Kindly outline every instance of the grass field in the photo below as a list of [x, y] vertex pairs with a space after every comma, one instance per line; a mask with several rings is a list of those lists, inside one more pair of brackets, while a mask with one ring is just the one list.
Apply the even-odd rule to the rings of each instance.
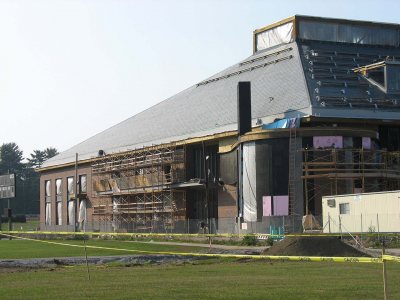
[[[18, 231], [36, 231], [40, 226], [40, 221], [38, 220], [27, 220], [25, 223], [15, 222], [12, 223], [12, 226], [13, 230]], [[3, 223], [2, 224], [2, 229], [4, 230], [8, 230], [8, 224], [9, 223], [5, 222]]]
[[[91, 280], [87, 281], [86, 272], [84, 266], [70, 267], [60, 267], [54, 269], [7, 273], [0, 272], [0, 283], [1, 299], [168, 299], [378, 299], [383, 297], [382, 289], [381, 264], [309, 263], [280, 262], [271, 264], [259, 261], [255, 262], [219, 261], [214, 259], [210, 261], [203, 261], [192, 264], [179, 265], [153, 265], [126, 267], [118, 265], [100, 266], [91, 266]], [[400, 277], [400, 268], [398, 264], [388, 264], [388, 270], [390, 299], [400, 299], [400, 288], [398, 284]]]
[[[36, 242], [24, 240], [0, 240], [0, 259], [36, 258], [59, 257], [80, 256], [84, 256], [84, 249], [82, 248]], [[122, 255], [129, 255], [140, 254], [140, 251], [148, 251], [179, 252], [198, 252], [207, 250], [204, 248], [193, 246], [162, 245], [129, 241], [101, 240], [88, 240], [87, 245], [101, 247], [138, 250], [138, 253], [125, 251], [96, 249], [88, 248], [87, 250], [88, 256]], [[49, 242], [79, 245], [84, 246], [83, 241], [69, 240], [54, 240]]]
[[[277, 262], [224, 259], [208, 259], [189, 263], [155, 265], [149, 264], [132, 266], [119, 263], [113, 263], [106, 265], [89, 265], [92, 280], [88, 281], [85, 266], [62, 266], [42, 268], [0, 268], [0, 299], [173, 299], [378, 299], [383, 297], [382, 276], [382, 264], [346, 263]], [[0, 240], [0, 258], [18, 258], [83, 256], [83, 249], [72, 247], [19, 240]], [[87, 244], [96, 246], [153, 251], [194, 252], [205, 251], [205, 248], [195, 247], [149, 244], [126, 241], [89, 240]], [[400, 299], [400, 263], [388, 263], [388, 277], [389, 299]], [[88, 248], [88, 254], [92, 256], [99, 255], [136, 254], [123, 252]], [[58, 242], [83, 245], [83, 241], [56, 241]]]

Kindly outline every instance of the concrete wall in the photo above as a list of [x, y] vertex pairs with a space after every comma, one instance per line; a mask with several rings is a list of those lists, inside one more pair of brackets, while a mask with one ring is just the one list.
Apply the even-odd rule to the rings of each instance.
[[[381, 232], [400, 232], [400, 191], [393, 191], [391, 192], [384, 192], [329, 196], [325, 196], [322, 200], [324, 232], [328, 233], [329, 231], [333, 233], [346, 232], [366, 232], [370, 231]], [[349, 203], [349, 214], [340, 214], [340, 204], [345, 204]], [[334, 199], [335, 205], [330, 207], [327, 200]]]

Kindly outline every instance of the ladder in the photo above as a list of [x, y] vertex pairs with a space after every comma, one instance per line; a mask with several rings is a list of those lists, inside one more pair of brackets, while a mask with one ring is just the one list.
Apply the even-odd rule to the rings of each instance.
[[295, 213], [296, 188], [296, 166], [297, 144], [297, 132], [296, 127], [290, 127], [289, 130], [289, 157], [288, 161], [289, 169], [288, 184], [289, 206], [289, 215], [294, 215]]

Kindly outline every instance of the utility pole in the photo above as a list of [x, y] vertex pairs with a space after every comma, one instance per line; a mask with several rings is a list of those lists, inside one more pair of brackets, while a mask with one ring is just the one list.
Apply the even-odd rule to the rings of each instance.
[[[12, 212], [11, 207], [10, 198], [7, 199], [8, 205], [7, 213], [8, 217], [8, 230], [11, 231], [12, 231]], [[11, 234], [9, 237], [9, 240], [12, 240]], [[8, 169], [8, 174], [10, 174], [10, 172]], [[15, 176], [14, 179], [15, 181]]]
[[75, 214], [74, 221], [74, 232], [77, 232], [78, 230], [78, 203], [79, 205], [78, 196], [79, 187], [78, 178], [78, 153], [76, 153], [75, 160], [75, 203], [74, 216]]
[[205, 214], [207, 221], [208, 233], [210, 233], [210, 229], [209, 212], [209, 197], [208, 193], [209, 189], [208, 182], [208, 172], [207, 163], [208, 157], [206, 156], [205, 145], [204, 140], [202, 143], [203, 163], [204, 174], [205, 182]]
[[8, 203], [8, 230], [11, 231], [12, 231], [12, 216], [11, 207], [10, 198], [7, 199]]
[[383, 274], [383, 280], [384, 296], [384, 300], [388, 299], [387, 298], [388, 287], [387, 286], [387, 276], [386, 261], [384, 257], [385, 253], [385, 244], [383, 240], [382, 242], [382, 256]]
[[[8, 221], [8, 231], [12, 231], [12, 214], [10, 202], [10, 198], [7, 199], [8, 205], [7, 211]], [[11, 234], [9, 232], [10, 236], [9, 234], [9, 240], [12, 240]]]

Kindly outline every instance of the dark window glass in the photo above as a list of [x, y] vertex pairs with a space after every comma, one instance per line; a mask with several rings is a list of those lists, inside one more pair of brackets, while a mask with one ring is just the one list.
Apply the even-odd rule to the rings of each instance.
[[349, 203], [342, 203], [340, 204], [339, 205], [339, 210], [340, 214], [350, 214], [350, 207]]

